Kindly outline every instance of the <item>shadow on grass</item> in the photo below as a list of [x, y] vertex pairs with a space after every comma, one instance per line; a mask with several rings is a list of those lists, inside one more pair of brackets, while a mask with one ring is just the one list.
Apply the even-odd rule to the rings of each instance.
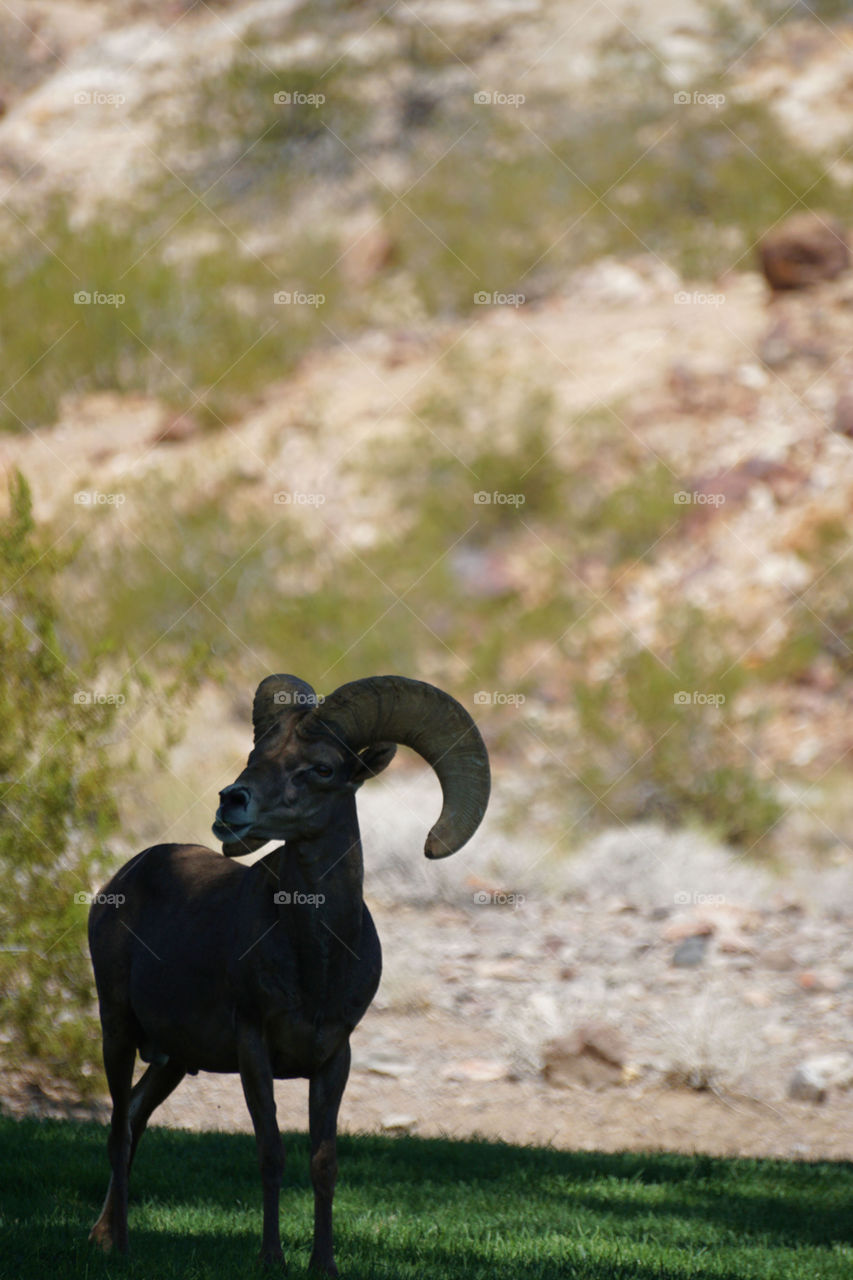
[[[430, 1276], [431, 1280], [471, 1277], [611, 1280], [743, 1280], [749, 1276], [849, 1275], [853, 1165], [824, 1162], [815, 1164], [668, 1155], [574, 1153], [473, 1140], [465, 1142], [367, 1136], [340, 1138], [341, 1179], [336, 1204], [338, 1261], [350, 1279]], [[244, 1273], [257, 1256], [261, 1227], [261, 1192], [253, 1139], [247, 1135], [151, 1130], [142, 1143], [131, 1183], [131, 1257], [104, 1257], [87, 1245], [87, 1233], [99, 1210], [108, 1177], [104, 1127], [69, 1122], [1, 1120], [0, 1276], [26, 1280], [30, 1277], [203, 1277]], [[281, 1202], [282, 1234], [292, 1276], [305, 1273], [310, 1249], [312, 1210], [306, 1134], [287, 1134], [288, 1161]]]

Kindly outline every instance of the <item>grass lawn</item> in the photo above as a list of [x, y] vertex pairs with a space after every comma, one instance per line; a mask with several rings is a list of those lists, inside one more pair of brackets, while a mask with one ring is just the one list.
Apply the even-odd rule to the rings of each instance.
[[[516, 1280], [520, 1277], [589, 1280], [679, 1280], [683, 1278], [827, 1280], [853, 1275], [853, 1164], [714, 1159], [700, 1156], [574, 1153], [491, 1143], [347, 1136], [339, 1143], [341, 1174], [336, 1200], [337, 1262], [348, 1280], [415, 1277], [431, 1280]], [[261, 1189], [251, 1136], [151, 1130], [142, 1142], [131, 1186], [131, 1258], [104, 1257], [85, 1240], [102, 1202], [107, 1180], [105, 1130], [93, 1124], [0, 1120], [0, 1205], [0, 1275], [11, 1280], [118, 1277], [163, 1280], [254, 1274], [261, 1233]], [[283, 1241], [292, 1276], [305, 1274], [310, 1249], [312, 1212], [306, 1135], [290, 1135], [281, 1211]]]

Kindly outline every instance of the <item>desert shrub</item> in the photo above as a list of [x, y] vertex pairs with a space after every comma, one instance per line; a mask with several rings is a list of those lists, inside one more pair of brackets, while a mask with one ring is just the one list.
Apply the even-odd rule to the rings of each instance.
[[98, 886], [106, 855], [106, 839], [117, 821], [113, 792], [115, 772], [108, 739], [121, 691], [98, 689], [98, 670], [72, 666], [58, 632], [57, 579], [73, 553], [63, 553], [35, 528], [27, 484], [19, 474], [10, 485], [10, 510], [0, 521], [0, 654], [4, 675], [0, 691], [0, 858], [5, 891], [0, 900], [0, 986], [2, 990], [2, 1053], [8, 1065], [35, 1061], [86, 1089], [100, 1055], [92, 1018], [93, 983], [86, 945], [87, 895]]
[[605, 674], [575, 682], [574, 693], [581, 748], [575, 760], [575, 778], [582, 788], [585, 816], [608, 822], [654, 819], [669, 823], [696, 822], [730, 843], [758, 852], [772, 834], [785, 811], [770, 777], [749, 749], [750, 724], [736, 713], [737, 696], [747, 681], [747, 672], [728, 657], [717, 624], [695, 609], [687, 609], [667, 619], [659, 645], [654, 650], [628, 637], [613, 649]]

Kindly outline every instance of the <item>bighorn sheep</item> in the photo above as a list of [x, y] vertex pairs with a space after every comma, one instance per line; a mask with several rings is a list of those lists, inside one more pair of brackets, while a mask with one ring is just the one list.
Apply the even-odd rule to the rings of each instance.
[[[273, 674], [259, 685], [253, 704], [254, 746], [243, 773], [222, 791], [213, 830], [226, 857], [197, 845], [160, 844], [138, 854], [115, 875], [103, 892], [123, 895], [120, 907], [96, 903], [90, 912], [89, 939], [100, 1005], [104, 1061], [113, 1107], [108, 1146], [112, 1175], [104, 1206], [89, 1239], [126, 1252], [128, 1178], [135, 1150], [151, 1114], [188, 1072], [239, 1072], [257, 1141], [263, 1189], [263, 1261], [282, 1259], [277, 1205], [285, 1155], [276, 1121], [273, 1079], [308, 1077], [311, 1170], [315, 1207], [312, 1267], [335, 1277], [332, 1237], [337, 1117], [350, 1066], [350, 1034], [372, 1001], [382, 971], [379, 939], [362, 895], [363, 867], [355, 794], [361, 784], [388, 766], [399, 743], [413, 748], [434, 768], [442, 787], [443, 808], [425, 843], [427, 858], [451, 855], [471, 837], [484, 815], [489, 795], [489, 757], [473, 720], [456, 700], [431, 685], [393, 675], [363, 679], [342, 686], [323, 702], [297, 677]], [[229, 860], [275, 839], [287, 841], [250, 867]], [[137, 1049], [150, 1066], [131, 1088]]]

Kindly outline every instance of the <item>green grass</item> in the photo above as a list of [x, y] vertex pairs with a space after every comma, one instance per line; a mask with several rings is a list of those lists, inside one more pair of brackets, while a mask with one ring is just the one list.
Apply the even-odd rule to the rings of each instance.
[[[853, 1223], [845, 1209], [853, 1192], [853, 1167], [847, 1164], [717, 1159], [671, 1155], [570, 1153], [484, 1142], [348, 1137], [339, 1142], [341, 1174], [336, 1199], [337, 1258], [348, 1280], [479, 1280], [565, 1280], [750, 1280], [831, 1280], [851, 1274]], [[101, 1204], [106, 1182], [105, 1131], [94, 1124], [2, 1120], [0, 1126], [3, 1148], [0, 1276], [13, 1280], [118, 1277], [194, 1280], [254, 1273], [261, 1232], [260, 1184], [252, 1137], [153, 1130], [144, 1139], [131, 1185], [131, 1258], [104, 1258], [85, 1239]], [[310, 1246], [312, 1208], [306, 1135], [286, 1135], [289, 1158], [281, 1198], [282, 1237], [292, 1276], [305, 1274]]]

